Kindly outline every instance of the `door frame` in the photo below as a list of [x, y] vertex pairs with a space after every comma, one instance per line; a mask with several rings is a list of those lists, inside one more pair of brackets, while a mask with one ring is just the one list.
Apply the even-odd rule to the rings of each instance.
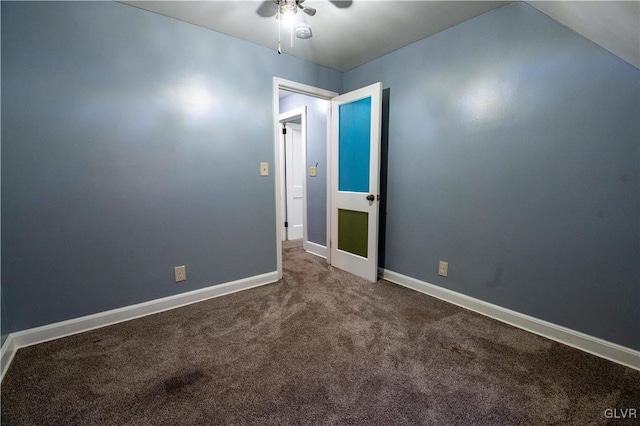
[[[278, 279], [281, 279], [283, 275], [282, 264], [282, 234], [281, 228], [283, 212], [282, 211], [281, 198], [283, 190], [282, 173], [283, 164], [279, 155], [280, 135], [281, 128], [279, 120], [280, 115], [279, 98], [279, 92], [281, 89], [325, 100], [330, 100], [338, 95], [338, 93], [308, 85], [284, 79], [277, 77], [273, 77], [273, 91], [272, 95], [273, 105], [273, 130], [274, 152], [275, 195], [276, 217], [276, 237], [277, 259], [277, 271]], [[327, 260], [330, 264], [330, 239], [331, 235], [330, 212], [331, 214], [329, 191], [331, 183], [331, 171], [329, 163], [330, 156], [331, 118], [330, 107], [327, 116], [327, 157], [328, 161], [327, 168], [327, 239], [326, 243], [327, 251]], [[305, 196], [304, 205], [306, 210], [307, 199]], [[307, 170], [305, 170], [305, 182], [306, 178]]]
[[[303, 158], [303, 169], [304, 171], [302, 183], [303, 205], [303, 248], [307, 249], [308, 242], [307, 225], [307, 177], [306, 170], [308, 170], [307, 159], [307, 108], [304, 106], [279, 114], [279, 119], [280, 129], [287, 122], [300, 117], [301, 123], [300, 127], [301, 137], [301, 147]], [[280, 178], [286, 188], [285, 173], [286, 166], [285, 145], [285, 139], [280, 132], [280, 142], [279, 146], [280, 154], [280, 160], [282, 164]], [[281, 212], [287, 208], [288, 201], [284, 195], [281, 199]], [[284, 222], [281, 220], [281, 238], [284, 238], [284, 233], [288, 232], [284, 226]]]

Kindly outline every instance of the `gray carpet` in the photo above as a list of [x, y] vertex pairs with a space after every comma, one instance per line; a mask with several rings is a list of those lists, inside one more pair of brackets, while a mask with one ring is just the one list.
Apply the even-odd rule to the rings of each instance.
[[382, 280], [374, 285], [326, 265], [324, 260], [304, 252], [299, 243], [285, 244], [283, 281], [262, 287], [19, 350], [1, 386], [2, 425], [51, 425], [304, 424], [592, 424], [605, 423], [605, 408], [637, 408], [640, 414], [640, 373]]

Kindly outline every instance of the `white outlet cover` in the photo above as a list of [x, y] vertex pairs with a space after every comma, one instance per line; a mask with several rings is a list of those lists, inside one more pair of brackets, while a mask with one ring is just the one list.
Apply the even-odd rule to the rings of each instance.
[[439, 264], [439, 269], [438, 274], [441, 276], [447, 277], [448, 275], [448, 262], [440, 261]]
[[263, 176], [268, 176], [269, 174], [269, 170], [268, 163], [264, 162], [261, 162], [260, 165], [260, 175]]
[[186, 280], [186, 269], [185, 265], [180, 266], [174, 267], [174, 274], [175, 282], [187, 281]]

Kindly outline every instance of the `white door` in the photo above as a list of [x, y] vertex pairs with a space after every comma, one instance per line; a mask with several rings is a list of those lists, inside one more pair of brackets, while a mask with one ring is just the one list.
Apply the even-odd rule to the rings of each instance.
[[373, 282], [377, 280], [378, 242], [378, 211], [379, 189], [382, 83], [375, 84], [332, 98], [331, 170], [331, 264]]
[[305, 171], [303, 153], [304, 155], [301, 132], [301, 125], [293, 123], [285, 123], [286, 133], [283, 135], [285, 140], [285, 156], [286, 204], [287, 240], [299, 239], [303, 238], [303, 183]]

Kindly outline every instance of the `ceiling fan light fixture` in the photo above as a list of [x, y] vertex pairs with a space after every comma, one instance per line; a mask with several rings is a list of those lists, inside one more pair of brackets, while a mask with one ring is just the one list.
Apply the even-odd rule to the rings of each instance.
[[276, 19], [277, 19], [285, 23], [290, 23], [294, 21], [296, 17], [296, 12], [286, 11], [287, 12], [279, 11], [281, 12], [276, 15]]
[[296, 2], [283, 0], [277, 3], [279, 12], [276, 18], [285, 20], [290, 18], [297, 14], [297, 10], [298, 6]]
[[297, 38], [303, 39], [307, 39], [312, 37], [312, 34], [311, 27], [305, 24], [300, 24], [302, 25], [298, 25], [295, 29], [295, 34]]

